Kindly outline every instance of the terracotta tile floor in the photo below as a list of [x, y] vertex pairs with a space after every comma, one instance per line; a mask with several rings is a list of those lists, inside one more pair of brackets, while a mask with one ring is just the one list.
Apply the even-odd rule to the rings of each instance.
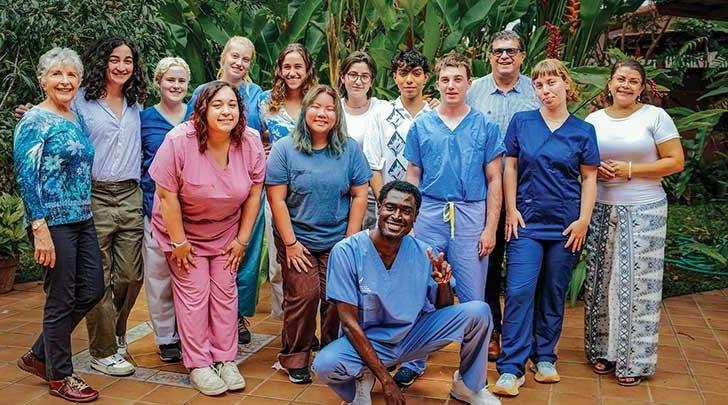
[[[504, 404], [707, 404], [728, 405], [728, 289], [666, 299], [663, 306], [659, 352], [660, 360], [658, 373], [638, 387], [626, 388], [616, 384], [613, 377], [600, 377], [591, 372], [583, 357], [583, 307], [567, 308], [563, 333], [559, 346], [559, 370], [563, 378], [559, 384], [545, 385], [536, 383], [530, 373], [519, 397], [503, 399]], [[244, 391], [214, 398], [206, 397], [191, 389], [90, 374], [83, 375], [87, 382], [102, 392], [98, 404], [213, 404], [339, 404], [339, 400], [327, 387], [316, 383], [302, 386], [288, 383], [285, 375], [270, 368], [280, 347], [280, 322], [271, 319], [268, 315], [270, 310], [268, 288], [264, 286], [255, 318], [251, 318], [253, 332], [277, 335], [274, 340], [240, 364], [240, 368], [248, 383]], [[0, 296], [0, 397], [12, 404], [65, 404], [69, 403], [47, 395], [47, 388], [40, 380], [19, 370], [13, 363], [27, 348], [41, 328], [43, 296], [39, 282], [16, 285], [16, 290]], [[448, 396], [451, 376], [457, 365], [457, 345], [452, 345], [431, 356], [427, 373], [405, 392], [409, 404], [459, 404]], [[141, 367], [176, 372], [184, 372], [182, 365], [165, 365], [154, 354], [154, 342], [150, 334], [130, 345], [129, 351], [134, 361]], [[130, 328], [149, 320], [143, 291], [131, 315]], [[72, 345], [75, 354], [87, 349], [87, 335], [83, 322], [73, 334]], [[381, 389], [377, 384], [374, 395], [374, 404], [384, 404]], [[489, 379], [494, 382], [498, 375], [490, 364]]]

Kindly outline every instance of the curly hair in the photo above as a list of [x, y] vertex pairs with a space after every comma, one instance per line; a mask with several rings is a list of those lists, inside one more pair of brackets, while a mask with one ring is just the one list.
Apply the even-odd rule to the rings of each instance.
[[222, 89], [226, 87], [231, 89], [235, 95], [238, 105], [239, 119], [230, 134], [231, 143], [235, 145], [240, 145], [247, 125], [244, 102], [237, 88], [226, 82], [218, 80], [210, 82], [203, 87], [196, 101], [194, 108], [194, 112], [191, 119], [194, 125], [200, 153], [203, 153], [207, 147], [208, 132], [207, 113], [210, 103], [216, 94]]
[[339, 156], [343, 151], [348, 138], [343, 113], [343, 108], [338, 94], [335, 89], [327, 85], [316, 85], [306, 94], [302, 102], [301, 111], [297, 124], [291, 135], [295, 149], [309, 155], [313, 154], [312, 138], [306, 122], [306, 112], [311, 106], [315, 98], [319, 95], [323, 93], [327, 94], [333, 98], [335, 107], [336, 118], [335, 123], [329, 133], [329, 142], [327, 148], [330, 154], [334, 156]]
[[561, 78], [569, 86], [566, 92], [567, 101], [577, 101], [580, 97], [576, 84], [572, 78], [567, 67], [565, 66], [563, 62], [557, 59], [548, 58], [540, 61], [532, 68], [531, 75], [532, 80], [534, 81], [542, 76], [556, 76]]
[[126, 38], [113, 36], [97, 40], [87, 48], [82, 57], [86, 72], [81, 85], [85, 91], [85, 100], [96, 100], [106, 97], [106, 89], [107, 81], [106, 72], [110, 56], [117, 47], [125, 45], [131, 49], [133, 60], [132, 75], [123, 86], [122, 92], [126, 98], [129, 107], [137, 103], [143, 104], [148, 96], [147, 86], [141, 57], [134, 45]]
[[423, 69], [424, 73], [429, 75], [431, 71], [430, 65], [426, 57], [420, 52], [411, 48], [400, 52], [394, 56], [391, 62], [390, 69], [393, 75], [400, 69], [401, 69], [407, 72], [419, 67]]
[[[344, 81], [345, 76], [354, 64], [359, 63], [365, 63], [370, 71], [371, 78], [372, 81], [376, 78], [377, 72], [377, 67], [376, 63], [372, 57], [366, 53], [361, 51], [355, 51], [340, 62], [339, 76], [337, 80], [337, 87], [340, 93], [344, 98], [348, 97]], [[370, 81], [370, 86], [367, 92], [367, 99], [372, 98], [374, 89]]]
[[285, 100], [285, 95], [288, 89], [286, 84], [285, 79], [282, 75], [282, 65], [285, 58], [289, 53], [298, 52], [304, 60], [306, 71], [306, 77], [302, 89], [302, 93], [305, 94], [318, 83], [312, 58], [308, 50], [301, 43], [291, 43], [284, 48], [280, 53], [277, 59], [274, 72], [271, 91], [268, 106], [270, 113], [276, 113], [281, 107]]

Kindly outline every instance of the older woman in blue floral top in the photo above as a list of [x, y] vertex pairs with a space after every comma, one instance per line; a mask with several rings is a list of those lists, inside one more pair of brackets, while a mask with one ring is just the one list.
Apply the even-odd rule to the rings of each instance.
[[18, 367], [49, 382], [49, 393], [74, 402], [87, 402], [98, 398], [98, 393], [73, 373], [71, 342], [71, 333], [84, 316], [103, 296], [103, 277], [99, 248], [91, 211], [91, 169], [94, 157], [94, 148], [83, 132], [70, 105], [78, 90], [83, 72], [81, 61], [75, 52], [66, 48], [54, 48], [40, 57], [37, 74], [46, 99], [28, 111], [16, 127], [14, 143], [14, 160], [16, 177], [25, 207], [26, 218], [31, 227], [36, 259], [44, 268], [44, 287], [46, 294], [42, 332], [30, 350], [17, 361]]

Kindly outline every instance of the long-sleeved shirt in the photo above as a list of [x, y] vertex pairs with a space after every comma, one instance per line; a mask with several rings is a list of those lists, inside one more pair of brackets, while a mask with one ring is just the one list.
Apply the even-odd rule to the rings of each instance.
[[14, 161], [16, 177], [25, 209], [26, 221], [32, 221], [44, 218], [49, 226], [79, 222], [91, 218], [91, 172], [94, 159], [94, 148], [77, 123], [40, 107], [34, 107], [26, 113], [16, 127], [14, 138]]
[[124, 98], [121, 120], [114, 114], [104, 99], [86, 100], [84, 96], [85, 91], [82, 87], [73, 101], [72, 108], [79, 118], [82, 129], [93, 145], [96, 152], [92, 170], [93, 180], [97, 181], [114, 182], [129, 180], [139, 181], [141, 172], [141, 121], [140, 114], [143, 108], [137, 102], [130, 107]]

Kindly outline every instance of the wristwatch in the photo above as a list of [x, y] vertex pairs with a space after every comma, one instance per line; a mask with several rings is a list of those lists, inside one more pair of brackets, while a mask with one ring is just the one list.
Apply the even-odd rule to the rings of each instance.
[[45, 219], [43, 218], [39, 219], [38, 219], [31, 222], [31, 227], [32, 231], [35, 231], [39, 229], [42, 225], [46, 223]]
[[174, 249], [181, 247], [188, 243], [188, 242], [186, 239], [179, 243], [176, 243], [172, 241], [170, 241], [170, 246]]

